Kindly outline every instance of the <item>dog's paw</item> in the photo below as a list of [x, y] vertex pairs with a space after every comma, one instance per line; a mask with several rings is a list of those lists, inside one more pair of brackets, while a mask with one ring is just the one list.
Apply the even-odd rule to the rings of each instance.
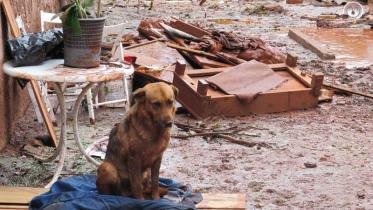
[[152, 199], [155, 200], [159, 200], [160, 199], [160, 195], [158, 191], [158, 189], [156, 192], [152, 192]]

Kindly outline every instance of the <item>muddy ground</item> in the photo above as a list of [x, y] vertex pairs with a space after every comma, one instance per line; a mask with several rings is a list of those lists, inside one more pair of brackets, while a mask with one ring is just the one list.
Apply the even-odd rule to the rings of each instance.
[[[333, 102], [320, 104], [315, 109], [226, 119], [212, 118], [199, 123], [187, 114], [177, 115], [176, 121], [198, 126], [228, 128], [236, 126], [253, 126], [261, 129], [247, 128], [246, 132], [257, 137], [247, 137], [243, 140], [267, 142], [271, 147], [247, 147], [230, 143], [222, 139], [206, 139], [198, 137], [186, 139], [172, 139], [162, 164], [161, 175], [192, 185], [196, 191], [207, 192], [246, 193], [247, 209], [373, 209], [373, 100], [357, 96], [344, 96], [338, 95], [333, 97]], [[300, 17], [307, 15], [313, 17], [323, 13], [341, 13], [343, 7], [321, 7], [312, 5], [309, 1], [302, 5], [285, 5], [282, 0], [277, 2], [285, 8], [284, 14], [266, 12], [259, 14], [248, 14], [248, 7], [266, 2], [273, 3], [277, 1], [229, 1], [222, 5], [215, 1], [207, 1], [203, 7], [199, 7], [197, 2], [186, 1], [170, 2], [155, 0], [154, 10], [149, 11], [142, 7], [138, 15], [134, 6], [138, 1], [130, 1], [127, 6], [124, 1], [116, 0], [116, 7], [106, 4], [108, 24], [112, 24], [127, 21], [129, 25], [128, 30], [133, 32], [142, 17], [164, 17], [175, 16], [185, 20], [191, 20], [205, 27], [236, 31], [246, 35], [261, 37], [283, 52], [289, 52], [299, 56], [299, 67], [306, 72], [320, 71], [326, 74], [326, 80], [348, 85], [372, 93], [373, 68], [361, 68], [347, 69], [343, 63], [321, 61], [316, 55], [306, 50], [286, 36], [288, 28], [297, 27], [315, 27], [315, 22]], [[0, 155], [0, 185], [41, 186], [47, 183], [53, 174], [54, 164], [39, 163], [22, 151], [22, 146], [38, 135], [46, 133], [44, 127], [36, 122], [31, 106], [28, 114], [19, 121], [13, 138], [6, 149]], [[97, 120], [96, 125], [90, 125], [87, 115], [83, 112], [80, 119], [81, 133], [85, 146], [108, 133], [114, 124], [124, 117], [124, 109], [107, 109], [96, 110]], [[95, 168], [79, 155], [78, 149], [73, 140], [72, 132], [68, 133], [68, 155], [63, 173], [64, 177], [76, 174], [95, 173]], [[206, 19], [213, 18], [233, 18], [245, 20], [228, 24], [218, 24]], [[186, 133], [174, 127], [172, 132], [176, 135]]]

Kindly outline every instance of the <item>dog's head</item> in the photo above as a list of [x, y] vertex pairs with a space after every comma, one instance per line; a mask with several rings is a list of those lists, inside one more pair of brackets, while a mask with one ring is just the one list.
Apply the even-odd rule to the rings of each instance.
[[176, 107], [175, 105], [176, 101], [176, 97], [178, 93], [178, 89], [172, 85], [167, 84], [162, 82], [154, 83], [149, 84], [142, 88], [137, 89], [133, 94], [133, 100], [132, 104], [138, 104], [148, 116], [149, 115], [151, 120], [156, 124], [164, 128], [170, 128], [172, 125], [172, 121], [175, 115]]

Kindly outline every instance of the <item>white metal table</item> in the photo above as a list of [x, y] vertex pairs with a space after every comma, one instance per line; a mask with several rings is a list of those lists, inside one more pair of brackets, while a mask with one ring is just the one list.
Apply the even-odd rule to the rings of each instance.
[[13, 77], [30, 80], [34, 80], [48, 82], [52, 83], [56, 92], [61, 112], [61, 117], [60, 121], [61, 127], [59, 142], [53, 155], [45, 159], [37, 158], [46, 162], [54, 160], [58, 158], [56, 170], [52, 179], [45, 187], [48, 188], [57, 180], [62, 170], [66, 152], [66, 135], [67, 129], [66, 114], [65, 99], [64, 95], [65, 83], [81, 83], [85, 84], [75, 103], [73, 111], [73, 128], [75, 141], [78, 145], [80, 152], [84, 155], [87, 160], [97, 166], [100, 163], [87, 154], [80, 140], [80, 137], [78, 131], [78, 114], [81, 102], [89, 89], [94, 85], [101, 82], [124, 79], [133, 74], [134, 70], [133, 65], [124, 65], [121, 67], [110, 67], [110, 65], [101, 65], [96, 68], [74, 68], [63, 66], [63, 59], [52, 59], [44, 62], [40, 65], [32, 66], [14, 67], [11, 61], [5, 62], [3, 68], [5, 73]]

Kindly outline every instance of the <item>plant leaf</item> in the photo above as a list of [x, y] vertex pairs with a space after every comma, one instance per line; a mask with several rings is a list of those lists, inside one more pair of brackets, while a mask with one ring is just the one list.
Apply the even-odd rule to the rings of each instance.
[[65, 23], [66, 27], [67, 27], [72, 30], [73, 34], [79, 34], [81, 30], [80, 26], [79, 17], [77, 9], [77, 7], [72, 7], [68, 12], [67, 17], [66, 15]]
[[83, 8], [85, 8], [93, 6], [94, 2], [94, 0], [83, 0], [83, 2], [81, 4]]
[[59, 9], [61, 10], [59, 11], [63, 12], [67, 10], [67, 9], [75, 4], [75, 2], [74, 2], [67, 4]]

